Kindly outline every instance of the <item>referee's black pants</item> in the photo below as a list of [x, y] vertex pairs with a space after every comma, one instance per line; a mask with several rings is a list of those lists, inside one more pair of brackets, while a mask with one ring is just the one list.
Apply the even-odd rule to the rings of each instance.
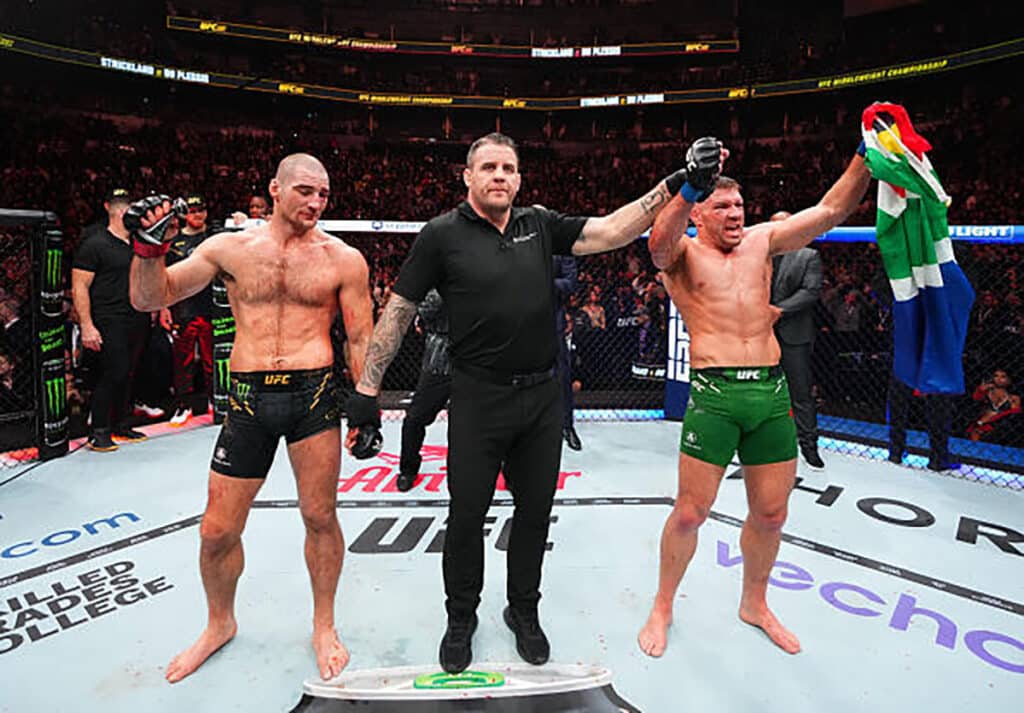
[[484, 558], [483, 525], [495, 491], [498, 472], [503, 467], [515, 504], [507, 555], [507, 600], [513, 608], [523, 611], [535, 610], [540, 598], [541, 571], [560, 463], [562, 406], [558, 379], [552, 378], [530, 386], [499, 385], [457, 370], [453, 373], [449, 420], [448, 482], [450, 502], [443, 560], [447, 612], [451, 618], [467, 618], [477, 609], [483, 584]]

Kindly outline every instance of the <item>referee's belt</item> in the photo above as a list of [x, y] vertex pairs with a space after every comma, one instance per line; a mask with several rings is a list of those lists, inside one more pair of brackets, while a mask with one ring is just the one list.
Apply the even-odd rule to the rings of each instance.
[[460, 371], [480, 380], [497, 385], [524, 388], [540, 384], [550, 380], [554, 377], [556, 372], [554, 366], [542, 371], [529, 373], [517, 373], [485, 368], [472, 365], [461, 364], [454, 367], [455, 371]]

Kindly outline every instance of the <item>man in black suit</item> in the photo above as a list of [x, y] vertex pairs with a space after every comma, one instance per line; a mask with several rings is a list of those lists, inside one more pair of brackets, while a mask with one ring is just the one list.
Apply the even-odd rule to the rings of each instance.
[[575, 291], [577, 283], [577, 266], [575, 257], [568, 255], [553, 255], [555, 306], [555, 324], [556, 336], [559, 346], [557, 369], [561, 386], [563, 405], [563, 424], [562, 435], [567, 445], [573, 450], [578, 451], [582, 450], [582, 443], [574, 427], [574, 399], [572, 387], [572, 379], [570, 353], [566, 332], [567, 323], [566, 314], [566, 306], [570, 297]]
[[[793, 413], [797, 429], [799, 447], [804, 460], [812, 470], [822, 470], [824, 465], [817, 448], [818, 437], [815, 405], [811, 391], [812, 381], [811, 358], [815, 334], [814, 308], [819, 298], [822, 282], [822, 263], [817, 251], [809, 247], [796, 251], [773, 256], [771, 303], [779, 312], [779, 318], [775, 325], [775, 333], [782, 352], [781, 362], [789, 387]], [[771, 220], [783, 220], [791, 214], [778, 211]]]

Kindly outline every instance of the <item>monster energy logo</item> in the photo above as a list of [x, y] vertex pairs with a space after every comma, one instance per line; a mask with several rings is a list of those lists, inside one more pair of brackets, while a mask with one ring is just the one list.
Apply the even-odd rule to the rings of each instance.
[[61, 285], [63, 250], [58, 248], [48, 248], [46, 251], [44, 282], [48, 291], [54, 291], [59, 289]]
[[251, 392], [251, 384], [244, 382], [237, 382], [237, 395], [243, 402], [248, 401], [248, 398]]
[[218, 382], [223, 390], [227, 390], [229, 382], [230, 370], [230, 359], [216, 359], [216, 373]]
[[65, 378], [63, 376], [53, 378], [44, 380], [45, 395], [47, 408], [49, 414], [53, 419], [57, 419], [61, 417], [64, 411], [66, 404], [66, 395]]

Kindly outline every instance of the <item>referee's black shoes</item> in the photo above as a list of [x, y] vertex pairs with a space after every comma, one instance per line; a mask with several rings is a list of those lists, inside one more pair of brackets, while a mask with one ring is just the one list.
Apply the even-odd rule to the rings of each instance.
[[507, 606], [503, 612], [503, 617], [506, 624], [515, 633], [517, 653], [527, 662], [534, 665], [542, 665], [548, 661], [550, 654], [550, 647], [548, 639], [541, 628], [536, 610], [523, 611], [513, 609]]
[[456, 617], [449, 615], [447, 628], [440, 645], [439, 654], [439, 661], [444, 671], [453, 674], [460, 673], [468, 668], [472, 660], [471, 640], [478, 624], [477, 616], [474, 612], [470, 618]]

